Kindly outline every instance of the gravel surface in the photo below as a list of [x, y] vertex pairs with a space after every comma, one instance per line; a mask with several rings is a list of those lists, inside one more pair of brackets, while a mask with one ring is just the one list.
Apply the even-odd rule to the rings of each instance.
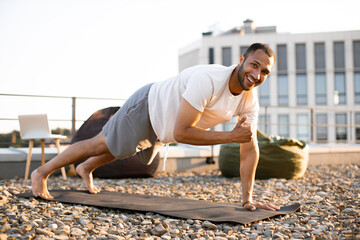
[[[259, 201], [270, 202], [280, 205], [288, 205], [295, 202], [300, 202], [302, 206], [300, 211], [289, 215], [264, 220], [253, 224], [245, 225], [226, 223], [219, 224], [193, 219], [176, 219], [152, 213], [140, 213], [68, 204], [32, 199], [16, 198], [16, 194], [30, 190], [29, 181], [25, 184], [22, 179], [0, 180], [0, 240], [11, 239], [214, 239], [218, 240], [225, 239], [360, 239], [360, 171], [358, 165], [346, 165], [342, 166], [328, 166], [310, 167], [304, 178], [295, 180], [276, 179], [262, 180], [256, 180], [256, 185], [254, 191], [254, 198]], [[240, 203], [241, 184], [238, 178], [231, 179], [223, 177], [218, 171], [198, 173], [159, 173], [155, 178], [139, 179], [121, 179], [113, 180], [95, 179], [95, 184], [104, 190], [151, 195], [204, 200], [210, 201]], [[59, 177], [51, 176], [48, 182], [49, 189], [84, 189], [81, 178], [71, 176], [66, 182]]]

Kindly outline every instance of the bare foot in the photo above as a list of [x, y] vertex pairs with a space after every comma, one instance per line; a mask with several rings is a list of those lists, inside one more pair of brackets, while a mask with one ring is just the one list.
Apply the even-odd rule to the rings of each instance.
[[41, 197], [41, 198], [49, 200], [54, 199], [50, 194], [48, 191], [47, 186], [47, 177], [43, 177], [39, 172], [37, 168], [36, 170], [33, 171], [31, 175], [32, 189], [33, 195], [36, 197]]
[[76, 171], [78, 175], [82, 178], [85, 184], [85, 186], [90, 193], [96, 194], [100, 192], [100, 189], [93, 185], [93, 177], [92, 172], [90, 172], [87, 170], [85, 168], [83, 164], [84, 163], [80, 164], [76, 167]]

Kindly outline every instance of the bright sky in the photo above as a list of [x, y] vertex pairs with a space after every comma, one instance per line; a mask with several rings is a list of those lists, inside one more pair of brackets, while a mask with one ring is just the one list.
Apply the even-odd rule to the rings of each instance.
[[[163, 80], [178, 73], [178, 50], [189, 43], [201, 38], [201, 33], [208, 30], [211, 25], [217, 24], [224, 30], [241, 25], [245, 19], [253, 19], [256, 26], [277, 26], [278, 32], [288, 32], [292, 33], [349, 30], [360, 30], [360, 0], [304, 0], [300, 1], [278, 0], [269, 1], [265, 0], [250, 1], [234, 0], [64, 0], [0, 0], [0, 93], [18, 94], [95, 97], [128, 98], [135, 90], [147, 83]], [[26, 98], [17, 99], [0, 96], [0, 118], [16, 118], [18, 114], [42, 112], [49, 112], [51, 107], [45, 105], [39, 109], [38, 103]], [[0, 132], [5, 132], [9, 129], [0, 120]], [[50, 118], [64, 118], [57, 113], [49, 113]], [[69, 108], [65, 118], [69, 118]], [[85, 119], [90, 115], [85, 113]], [[90, 113], [95, 112], [91, 108]]]

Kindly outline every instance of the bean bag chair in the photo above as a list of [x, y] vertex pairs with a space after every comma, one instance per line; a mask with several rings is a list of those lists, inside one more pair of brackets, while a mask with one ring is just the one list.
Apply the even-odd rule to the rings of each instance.
[[[153, 177], [158, 167], [159, 163], [159, 155], [157, 155], [151, 164], [146, 166], [147, 165], [142, 164], [136, 154], [126, 159], [116, 160], [100, 167], [93, 171], [93, 176], [100, 178], [128, 178], [149, 177]], [[88, 139], [93, 137], [97, 135], [101, 131], [103, 127], [112, 116], [117, 112], [120, 107], [110, 107], [103, 109], [99, 110], [92, 114], [83, 124], [78, 130], [74, 136], [71, 141], [72, 144], [82, 140]], [[75, 163], [75, 167], [76, 166], [85, 160]]]
[[[309, 153], [309, 147], [305, 142], [294, 139], [289, 139], [277, 136], [268, 136], [258, 130], [257, 136], [260, 154], [259, 161], [256, 172], [256, 179], [282, 178], [291, 179], [295, 179], [303, 177], [308, 165]], [[240, 143], [221, 144], [219, 156], [219, 169], [225, 177], [240, 177]]]

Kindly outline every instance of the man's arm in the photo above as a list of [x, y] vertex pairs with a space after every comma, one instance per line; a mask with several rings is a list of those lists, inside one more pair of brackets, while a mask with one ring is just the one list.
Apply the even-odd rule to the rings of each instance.
[[196, 126], [201, 117], [202, 113], [196, 109], [189, 103], [184, 99], [181, 100], [174, 129], [174, 137], [177, 142], [195, 145], [211, 145], [227, 143], [235, 142], [242, 143], [250, 141], [252, 135], [250, 126], [244, 123], [246, 121], [246, 117], [240, 120], [232, 131], [209, 131], [205, 129], [200, 128]]
[[257, 141], [258, 140], [252, 139], [257, 137], [255, 132], [251, 141], [246, 143], [242, 143], [240, 149], [240, 172], [242, 188], [242, 205], [246, 208], [252, 210], [256, 210], [256, 208], [260, 208], [270, 210], [279, 210], [279, 207], [271, 204], [264, 204], [253, 202], [252, 195], [254, 186], [256, 169], [258, 163], [259, 157], [259, 151]]
[[177, 142], [196, 145], [211, 145], [235, 142], [238, 143], [242, 143], [241, 148], [241, 155], [243, 156], [241, 159], [241, 177], [243, 197], [243, 203], [248, 202], [243, 206], [248, 209], [254, 210], [257, 208], [263, 208], [271, 210], [278, 210], [279, 208], [270, 204], [252, 203], [252, 194], [256, 168], [259, 156], [257, 142], [252, 139], [252, 135], [256, 137], [256, 133], [252, 134], [251, 125], [244, 123], [247, 119], [246, 117], [239, 120], [239, 121], [232, 131], [210, 131], [195, 126], [201, 118], [202, 113], [193, 107], [184, 99], [181, 100], [174, 130], [174, 137]]

